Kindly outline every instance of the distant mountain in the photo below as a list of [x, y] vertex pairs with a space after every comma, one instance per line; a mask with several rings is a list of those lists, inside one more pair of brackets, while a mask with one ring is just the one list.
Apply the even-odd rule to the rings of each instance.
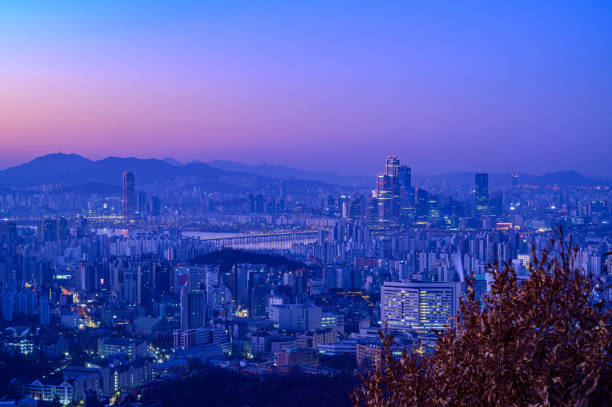
[[171, 165], [175, 166], [179, 166], [183, 165], [182, 163], [170, 157], [166, 157], [161, 160]]
[[[252, 166], [230, 161], [216, 161], [209, 163], [195, 162], [184, 164], [172, 159], [149, 159], [110, 157], [97, 161], [88, 159], [78, 155], [57, 153], [39, 157], [27, 163], [0, 171], [0, 189], [5, 188], [23, 189], [37, 187], [43, 185], [54, 185], [61, 191], [68, 192], [101, 193], [112, 194], [118, 192], [115, 188], [121, 185], [123, 171], [135, 171], [137, 186], [149, 185], [155, 188], [170, 190], [198, 186], [201, 190], [211, 192], [232, 192], [236, 193], [257, 192], [276, 183], [281, 179], [286, 181], [287, 191], [300, 194], [308, 194], [321, 191], [346, 191], [352, 189], [346, 186], [353, 186], [373, 188], [375, 183], [375, 177], [354, 176], [325, 173], [310, 172], [279, 166], [266, 165]], [[538, 185], [581, 186], [612, 185], [612, 181], [587, 177], [574, 171], [558, 171], [541, 175], [519, 174], [519, 183], [524, 184]], [[414, 185], [448, 182], [473, 185], [474, 173], [465, 172], [426, 176], [414, 175]], [[490, 188], [496, 188], [509, 185], [510, 173], [503, 174], [490, 174]]]
[[332, 184], [360, 187], [365, 186], [371, 186], [375, 181], [375, 176], [370, 177], [368, 176], [342, 175], [326, 172], [310, 172], [292, 168], [263, 164], [255, 166], [232, 161], [217, 161], [207, 162], [209, 166], [225, 170], [249, 173], [268, 177], [288, 180], [291, 179], [310, 180], [324, 182]]
[[[39, 157], [27, 163], [0, 171], [0, 187], [27, 188], [43, 185], [58, 185], [64, 188], [70, 188], [96, 190], [107, 188], [101, 185], [114, 186], [121, 185], [123, 171], [135, 171], [137, 185], [156, 185], [171, 189], [199, 185], [204, 191], [219, 192], [235, 192], [258, 191], [265, 186], [278, 181], [274, 178], [252, 173], [226, 170], [210, 166], [204, 163], [195, 163], [174, 165], [164, 160], [110, 157], [100, 160], [94, 161], [75, 154], [56, 153]], [[294, 186], [294, 192], [305, 192], [319, 189], [328, 190], [336, 189], [335, 185], [318, 181], [305, 181]]]

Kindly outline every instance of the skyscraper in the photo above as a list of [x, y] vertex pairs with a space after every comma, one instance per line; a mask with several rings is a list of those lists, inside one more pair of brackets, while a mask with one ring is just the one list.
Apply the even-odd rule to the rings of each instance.
[[185, 284], [180, 292], [180, 326], [182, 330], [200, 328], [206, 324], [207, 306], [207, 301], [206, 290], [190, 290], [189, 284]]
[[405, 165], [401, 165], [399, 168], [399, 177], [400, 199], [400, 222], [403, 224], [408, 224], [414, 219], [414, 188], [412, 187], [411, 176], [411, 168]]
[[148, 203], [146, 195], [144, 191], [139, 191], [137, 194], [138, 199], [137, 200], [137, 209], [138, 213], [140, 216], [145, 215], [148, 211]]
[[392, 212], [393, 200], [391, 188], [391, 184], [390, 177], [386, 174], [378, 174], [377, 191], [378, 219], [380, 223], [388, 223], [392, 221]]
[[415, 202], [416, 210], [416, 216], [418, 220], [423, 221], [427, 220], [429, 217], [429, 195], [427, 191], [423, 189], [418, 189], [416, 195], [416, 204]]
[[268, 291], [268, 285], [266, 281], [264, 273], [261, 272], [251, 273], [251, 278], [253, 281], [253, 285], [251, 289], [250, 302], [250, 308], [249, 317], [266, 317], [266, 302]]
[[378, 175], [375, 194], [377, 207], [377, 215], [379, 223], [398, 223], [400, 219], [402, 210], [402, 200], [405, 206], [409, 205], [409, 201], [407, 191], [411, 190], [411, 171], [409, 167], [405, 166], [400, 166], [400, 161], [394, 156], [389, 156], [386, 162], [386, 169], [384, 173]]
[[411, 168], [405, 165], [401, 165], [399, 168], [399, 172], [400, 190], [401, 192], [405, 192], [412, 187], [411, 182]]
[[387, 157], [386, 167], [386, 171], [389, 178], [389, 186], [391, 194], [391, 216], [393, 220], [398, 220], [400, 213], [400, 163], [398, 159], [394, 156]]
[[487, 216], [489, 212], [489, 190], [488, 173], [476, 173], [475, 176], [475, 200], [476, 212], [478, 216]]
[[381, 314], [382, 322], [388, 324], [389, 330], [405, 331], [414, 330], [421, 333], [425, 333], [435, 329], [445, 329], [451, 325], [450, 318], [455, 316], [459, 307], [460, 290], [461, 282], [422, 282], [414, 283], [392, 282], [385, 282], [381, 290]]
[[135, 174], [133, 172], [125, 171], [123, 174], [123, 195], [122, 199], [123, 207], [123, 214], [125, 221], [133, 219], [136, 208]]

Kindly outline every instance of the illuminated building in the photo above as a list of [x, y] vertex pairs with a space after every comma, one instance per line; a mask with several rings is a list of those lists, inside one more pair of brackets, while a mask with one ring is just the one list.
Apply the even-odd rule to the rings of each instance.
[[391, 196], [391, 218], [395, 220], [399, 219], [400, 211], [400, 162], [395, 156], [387, 157], [386, 168], [386, 173], [389, 178], [389, 185]]
[[382, 344], [379, 339], [367, 340], [362, 340], [355, 345], [356, 358], [357, 368], [363, 369], [374, 366], [378, 366], [382, 358], [383, 352], [383, 348]]
[[190, 290], [187, 284], [182, 289], [180, 295], [180, 325], [183, 330], [199, 328], [206, 324], [207, 301], [206, 290]]
[[389, 223], [392, 219], [392, 199], [391, 184], [390, 177], [385, 174], [379, 174], [377, 184], [377, 195], [378, 217], [378, 221], [381, 223]]
[[250, 317], [266, 317], [267, 313], [266, 301], [267, 299], [269, 287], [267, 282], [263, 273], [252, 273], [251, 278], [253, 281], [253, 285], [251, 289], [250, 302]]
[[322, 325], [321, 323], [323, 329], [330, 328], [334, 329], [339, 332], [344, 333], [344, 315], [339, 313], [323, 313], [322, 316]]
[[133, 219], [134, 214], [136, 209], [136, 202], [135, 179], [135, 175], [133, 172], [125, 171], [123, 174], [123, 197], [122, 195], [123, 213], [124, 218], [127, 222], [127, 220]]
[[450, 324], [449, 318], [456, 315], [459, 305], [461, 283], [449, 282], [419, 282], [413, 283], [391, 282], [385, 282], [381, 290], [381, 314], [382, 322], [388, 324], [389, 330], [406, 331], [413, 330], [424, 333], [434, 329], [446, 329]]
[[331, 343], [335, 342], [337, 335], [336, 331], [330, 328], [325, 329], [319, 329], [311, 331], [296, 335], [297, 345], [298, 348], [312, 348], [316, 347], [320, 344], [325, 343]]
[[418, 189], [416, 195], [416, 202], [415, 207], [416, 216], [417, 220], [422, 221], [428, 220], [429, 216], [429, 203], [428, 192], [422, 189]]
[[281, 330], [289, 330], [302, 331], [320, 329], [322, 321], [322, 308], [318, 306], [301, 304], [283, 304], [281, 305], [274, 305], [270, 307], [270, 319], [275, 322]]
[[143, 358], [146, 354], [146, 341], [132, 339], [130, 338], [122, 338], [105, 337], [98, 339], [98, 357], [107, 358], [111, 355], [119, 353], [125, 354], [130, 360], [134, 360], [138, 358]]
[[475, 198], [476, 212], [478, 216], [487, 216], [489, 211], [489, 190], [488, 173], [477, 173], [475, 176]]
[[408, 193], [411, 189], [411, 169], [406, 166], [400, 166], [399, 160], [394, 156], [389, 156], [386, 162], [386, 172], [378, 175], [377, 182], [377, 187], [375, 193], [377, 209], [377, 218], [378, 222], [383, 224], [396, 223], [400, 220], [402, 205], [402, 200], [410, 202]]
[[185, 330], [179, 329], [173, 331], [174, 347], [178, 349], [182, 349], [186, 350], [197, 346], [214, 345], [218, 346], [221, 348], [226, 348], [228, 339], [226, 332], [221, 328], [205, 327], [201, 327], [196, 329], [189, 329]]
[[414, 217], [414, 189], [411, 182], [411, 168], [407, 166], [403, 165], [399, 167], [399, 179], [400, 201], [400, 220], [402, 224], [410, 223]]

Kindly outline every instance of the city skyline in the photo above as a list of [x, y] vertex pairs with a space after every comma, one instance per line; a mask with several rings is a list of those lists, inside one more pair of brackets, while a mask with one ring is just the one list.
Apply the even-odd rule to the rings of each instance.
[[[235, 164], [254, 169], [264, 167], [295, 170], [305, 173], [325, 175], [327, 173], [340, 176], [371, 177], [372, 173], [380, 172], [380, 162], [390, 157], [397, 157], [397, 154], [389, 154], [375, 158], [372, 171], [356, 171], [352, 172], [344, 171], [334, 171], [328, 168], [317, 168], [311, 169], [297, 166], [277, 164], [269, 162], [257, 162], [237, 161], [219, 158], [208, 161], [195, 160], [189, 161], [181, 161], [171, 156], [141, 156], [128, 154], [123, 156], [111, 155], [101, 155], [101, 156], [81, 154], [77, 152], [56, 151], [34, 156], [30, 159], [19, 161], [9, 165], [0, 165], [0, 172], [9, 169], [26, 165], [37, 159], [52, 156], [78, 156], [94, 162], [102, 161], [109, 158], [118, 159], [157, 160], [176, 166], [181, 166], [200, 163], [214, 166], [226, 164], [231, 165]], [[570, 167], [564, 168], [552, 168], [536, 172], [524, 171], [518, 167], [503, 171], [494, 171], [484, 167], [478, 167], [476, 163], [473, 168], [464, 170], [452, 169], [445, 171], [435, 171], [427, 173], [416, 171], [411, 167], [413, 176], [426, 177], [459, 174], [476, 174], [480, 172], [485, 172], [492, 175], [506, 175], [521, 174], [538, 176], [557, 173], [573, 172], [605, 181], [612, 180], [612, 175], [607, 173], [599, 174], [580, 171]], [[377, 184], [375, 179], [372, 184]]]
[[612, 171], [607, 152], [611, 144], [612, 47], [611, 8], [609, 4], [538, 3], [409, 5], [391, 2], [380, 5], [344, 3], [300, 5], [236, 3], [230, 6], [214, 4], [136, 2], [122, 6], [67, 3], [59, 5], [7, 3], [0, 17], [3, 53], [0, 128], [3, 144], [0, 166], [6, 167], [52, 151], [77, 152], [97, 159], [107, 156], [173, 157], [181, 161], [222, 159], [346, 173], [369, 173], [376, 169], [379, 157], [397, 153], [425, 174], [453, 171], [523, 172], [536, 173], [566, 169], [603, 177]]
[[0, 398], [1, 406], [76, 407], [293, 406], [346, 407], [513, 405], [608, 406], [612, 384], [612, 77], [612, 2], [515, 2], [297, 1], [236, 1], [23, 2], [8, 0], [0, 4]]

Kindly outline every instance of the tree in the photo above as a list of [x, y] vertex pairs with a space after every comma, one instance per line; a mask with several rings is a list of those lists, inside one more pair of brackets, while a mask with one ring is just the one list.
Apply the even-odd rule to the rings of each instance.
[[603, 300], [599, 301], [593, 296], [601, 287], [594, 284], [591, 276], [585, 276], [575, 263], [576, 249], [569, 238], [566, 242], [561, 231], [556, 239], [551, 240], [549, 247], [538, 256], [533, 252], [529, 279], [519, 280], [510, 263], [489, 265], [493, 278], [491, 292], [480, 301], [476, 299], [470, 280], [453, 327], [439, 333], [433, 354], [420, 356], [417, 352], [403, 352], [401, 359], [394, 358], [390, 351], [394, 337], [380, 332], [384, 347], [383, 358], [377, 367], [362, 377], [362, 384], [352, 393], [354, 406], [382, 407], [387, 406], [568, 406], [609, 405], [612, 392], [611, 350], [612, 334], [612, 313]]

